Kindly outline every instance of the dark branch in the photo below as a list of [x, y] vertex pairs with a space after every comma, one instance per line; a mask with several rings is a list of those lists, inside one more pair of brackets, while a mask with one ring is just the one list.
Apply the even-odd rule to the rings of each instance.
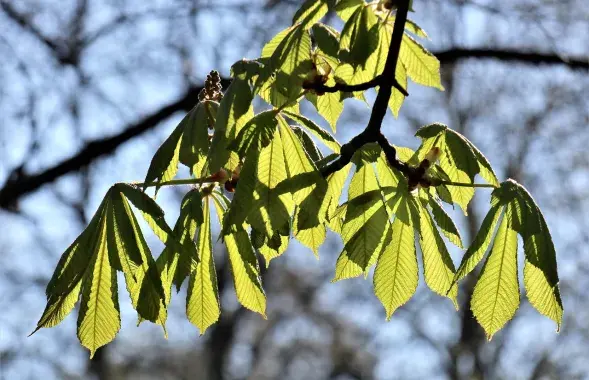
[[[384, 137], [380, 132], [382, 123], [387, 111], [389, 99], [392, 93], [392, 89], [396, 83], [395, 74], [402, 40], [404, 33], [409, 5], [409, 0], [398, 1], [398, 8], [396, 14], [391, 40], [384, 69], [379, 82], [379, 91], [373, 106], [369, 121], [364, 131], [342, 146], [340, 157], [322, 170], [322, 175], [326, 177], [338, 170], [342, 168], [349, 163], [354, 153], [365, 144], [371, 142], [383, 142]], [[395, 149], [387, 143], [389, 152], [392, 156], [389, 162], [398, 166]]]
[[537, 65], [563, 65], [572, 70], [589, 70], [589, 57], [585, 58], [575, 57], [564, 57], [553, 54], [547, 54], [532, 52], [524, 52], [516, 50], [504, 49], [473, 49], [456, 48], [434, 53], [438, 58], [442, 64], [450, 64], [461, 60], [474, 58], [477, 59], [493, 59], [508, 62]]

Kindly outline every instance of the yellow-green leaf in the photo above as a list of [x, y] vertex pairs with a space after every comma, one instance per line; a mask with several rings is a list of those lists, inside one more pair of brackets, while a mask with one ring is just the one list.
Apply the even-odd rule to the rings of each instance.
[[426, 86], [435, 87], [441, 90], [444, 89], [441, 83], [440, 72], [440, 64], [438, 59], [410, 36], [404, 33], [399, 56], [400, 60], [406, 69], [409, 77], [415, 82]]
[[393, 223], [389, 233], [391, 233], [391, 241], [389, 245], [384, 246], [377, 263], [373, 278], [375, 293], [384, 306], [386, 311], [387, 319], [390, 319], [395, 310], [407, 302], [415, 292], [418, 284], [418, 269], [416, 255], [413, 226], [405, 224], [397, 217]]
[[82, 295], [78, 320], [77, 335], [82, 345], [90, 350], [92, 357], [98, 348], [112, 341], [120, 329], [120, 314], [118, 302], [116, 271], [110, 266], [107, 249], [106, 234], [106, 219], [102, 218], [99, 228], [99, 236], [93, 244], [91, 264], [84, 278], [82, 286]]
[[485, 330], [489, 339], [508, 321], [513, 317], [519, 305], [519, 287], [517, 273], [517, 233], [511, 228], [508, 217], [504, 217], [500, 225], [490, 253], [475, 287], [471, 301], [471, 308], [477, 320]]
[[454, 265], [445, 245], [443, 240], [434, 224], [434, 221], [425, 207], [419, 204], [419, 209], [420, 221], [419, 225], [420, 237], [420, 244], [423, 257], [425, 281], [430, 289], [439, 294], [450, 298], [457, 309], [458, 306], [457, 301], [457, 286], [453, 281], [455, 270]]
[[197, 265], [196, 271], [191, 274], [188, 288], [186, 312], [189, 321], [199, 328], [201, 335], [205, 333], [206, 329], [218, 320], [220, 313], [217, 279], [213, 256], [210, 217], [210, 207], [209, 202], [207, 199], [203, 205], [203, 211], [204, 219], [198, 231], [198, 250], [200, 254], [200, 261]]

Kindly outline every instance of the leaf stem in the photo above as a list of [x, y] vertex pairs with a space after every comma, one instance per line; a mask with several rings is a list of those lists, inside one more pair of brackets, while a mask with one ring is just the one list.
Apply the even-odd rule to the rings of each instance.
[[196, 178], [180, 179], [161, 182], [156, 181], [152, 182], [145, 183], [139, 182], [134, 182], [129, 184], [140, 187], [153, 187], [157, 186], [159, 187], [168, 186], [191, 185], [199, 185], [210, 182], [216, 182], [208, 177], [204, 178]]
[[464, 187], [481, 188], [497, 188], [499, 187], [492, 184], [488, 184], [470, 183], [464, 183], [448, 181], [441, 181], [440, 184], [452, 186]]

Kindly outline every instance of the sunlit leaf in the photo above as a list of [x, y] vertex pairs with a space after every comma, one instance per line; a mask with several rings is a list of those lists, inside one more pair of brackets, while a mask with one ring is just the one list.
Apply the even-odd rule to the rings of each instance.
[[328, 0], [306, 0], [296, 12], [293, 18], [293, 24], [301, 23], [302, 27], [308, 27], [312, 25], [319, 20], [327, 13], [328, 9]]
[[477, 320], [485, 330], [489, 339], [508, 321], [513, 317], [519, 305], [519, 288], [517, 272], [517, 233], [510, 226], [509, 217], [504, 217], [500, 225], [491, 251], [483, 267], [478, 281], [474, 289], [471, 301], [471, 308]]
[[438, 59], [410, 36], [404, 33], [399, 55], [399, 59], [407, 70], [407, 74], [414, 82], [426, 86], [435, 87], [441, 90], [444, 89], [441, 83], [440, 72], [440, 64]]
[[440, 295], [450, 298], [457, 308], [457, 286], [453, 281], [455, 270], [454, 265], [445, 245], [443, 240], [438, 231], [431, 216], [425, 207], [419, 204], [420, 225], [419, 229], [420, 233], [420, 244], [423, 256], [424, 270], [424, 274], [425, 280], [429, 288]]
[[383, 247], [382, 251], [379, 256], [373, 279], [375, 293], [385, 308], [388, 320], [397, 308], [401, 306], [407, 302], [415, 292], [418, 284], [418, 269], [416, 255], [413, 226], [406, 224], [396, 217], [389, 232], [391, 235], [391, 242]]
[[200, 254], [200, 261], [197, 265], [196, 271], [191, 274], [188, 289], [186, 311], [189, 321], [199, 328], [201, 335], [204, 334], [208, 327], [217, 321], [220, 315], [220, 311], [219, 298], [217, 284], [217, 277], [213, 257], [210, 218], [210, 207], [208, 199], [203, 203], [203, 211], [204, 219], [198, 231], [198, 250]]

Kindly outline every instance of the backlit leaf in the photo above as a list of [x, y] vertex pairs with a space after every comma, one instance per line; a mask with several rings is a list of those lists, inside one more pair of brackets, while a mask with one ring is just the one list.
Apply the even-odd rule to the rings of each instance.
[[375, 293], [384, 306], [386, 311], [387, 319], [390, 319], [395, 310], [407, 302], [415, 292], [418, 284], [418, 269], [416, 255], [413, 226], [405, 224], [397, 217], [393, 223], [389, 233], [391, 233], [391, 242], [383, 247], [377, 262], [373, 280]]
[[186, 313], [189, 321], [199, 328], [201, 335], [204, 334], [208, 327], [217, 321], [220, 315], [220, 309], [215, 266], [213, 258], [210, 219], [210, 207], [208, 198], [203, 205], [203, 211], [204, 219], [198, 231], [198, 250], [200, 254], [200, 261], [197, 265], [196, 270], [190, 276], [187, 298]]

